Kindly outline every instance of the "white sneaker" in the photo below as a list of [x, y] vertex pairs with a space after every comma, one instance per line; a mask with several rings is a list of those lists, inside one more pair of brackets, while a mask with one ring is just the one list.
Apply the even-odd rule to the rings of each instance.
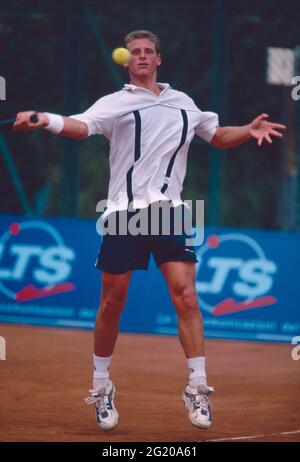
[[102, 429], [106, 430], [110, 430], [117, 426], [119, 417], [119, 415], [114, 405], [114, 399], [116, 392], [115, 388], [112, 382], [110, 381], [109, 385], [98, 390], [89, 390], [91, 396], [85, 398], [85, 403], [91, 405], [95, 404], [96, 410], [96, 415], [97, 423]]
[[187, 385], [183, 393], [182, 398], [183, 402], [188, 411], [188, 417], [192, 425], [200, 428], [207, 429], [211, 424], [211, 405], [208, 396], [214, 392], [214, 388], [204, 385], [199, 385], [196, 389], [191, 387]]

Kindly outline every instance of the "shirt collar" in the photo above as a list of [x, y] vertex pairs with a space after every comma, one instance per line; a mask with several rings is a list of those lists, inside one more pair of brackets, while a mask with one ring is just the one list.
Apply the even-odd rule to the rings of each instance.
[[[132, 90], [132, 91], [140, 89], [145, 90], [146, 90], [145, 88], [136, 86], [132, 84], [125, 84], [123, 88], [125, 90]], [[164, 83], [156, 82], [157, 86], [163, 90], [163, 91], [169, 88], [171, 88], [169, 84], [168, 83]]]

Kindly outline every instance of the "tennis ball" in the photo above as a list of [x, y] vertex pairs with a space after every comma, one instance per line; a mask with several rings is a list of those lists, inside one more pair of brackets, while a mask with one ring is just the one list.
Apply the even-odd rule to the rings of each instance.
[[127, 63], [130, 61], [131, 55], [129, 50], [125, 48], [120, 47], [115, 49], [114, 50], [112, 53], [112, 57], [115, 62], [120, 65], [122, 65]]

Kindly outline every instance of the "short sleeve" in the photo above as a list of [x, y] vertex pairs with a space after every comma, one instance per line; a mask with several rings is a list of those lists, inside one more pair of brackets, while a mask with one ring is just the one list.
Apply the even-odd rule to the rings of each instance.
[[111, 95], [108, 95], [103, 97], [98, 100], [89, 108], [84, 112], [80, 114], [71, 115], [70, 117], [76, 120], [83, 122], [87, 125], [88, 129], [88, 136], [94, 135], [98, 134], [103, 135], [110, 139], [114, 118], [115, 116], [113, 108], [114, 107]]
[[195, 134], [200, 137], [204, 139], [205, 141], [210, 142], [214, 135], [219, 125], [219, 119], [218, 114], [212, 112], [206, 111], [208, 112], [201, 112], [199, 124], [195, 127]]

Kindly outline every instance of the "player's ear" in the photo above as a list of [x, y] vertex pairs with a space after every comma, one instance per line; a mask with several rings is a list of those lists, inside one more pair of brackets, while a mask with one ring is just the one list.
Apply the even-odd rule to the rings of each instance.
[[159, 52], [157, 55], [157, 66], [160, 66], [162, 62], [161, 54]]

